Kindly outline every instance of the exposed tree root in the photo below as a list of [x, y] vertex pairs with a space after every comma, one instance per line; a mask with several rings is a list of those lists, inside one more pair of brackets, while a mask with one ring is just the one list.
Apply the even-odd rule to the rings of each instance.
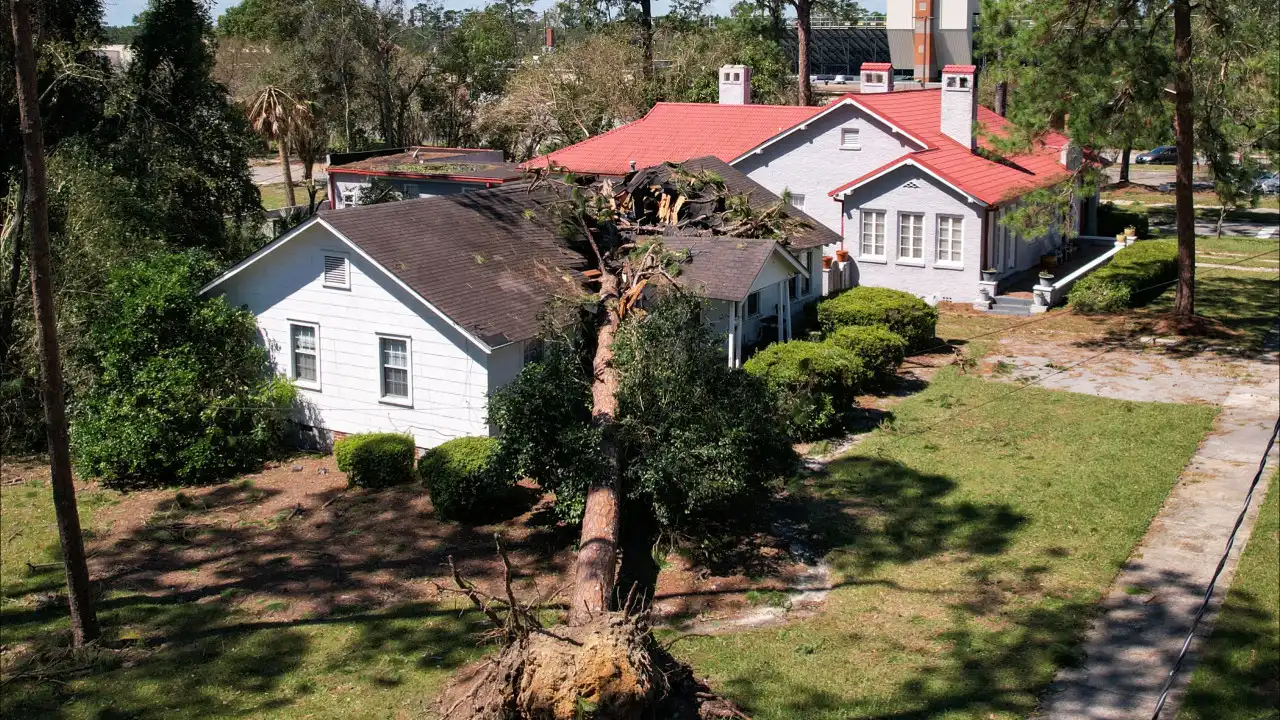
[[[488, 617], [503, 642], [503, 649], [494, 657], [464, 669], [444, 693], [437, 708], [442, 717], [475, 720], [709, 720], [713, 718], [749, 718], [736, 705], [715, 695], [704, 683], [697, 680], [690, 667], [676, 660], [651, 634], [648, 611], [633, 612], [629, 609], [595, 614], [586, 623], [544, 629], [527, 606], [516, 602], [510, 586], [510, 570], [507, 566], [506, 599], [486, 595], [454, 573], [457, 589]], [[499, 543], [499, 555], [508, 563]]]

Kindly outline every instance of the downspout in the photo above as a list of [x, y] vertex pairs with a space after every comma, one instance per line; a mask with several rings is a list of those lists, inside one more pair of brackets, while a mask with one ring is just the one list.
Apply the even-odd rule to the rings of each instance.
[[331, 210], [336, 209], [336, 183], [332, 173], [327, 173], [328, 199], [328, 203]]

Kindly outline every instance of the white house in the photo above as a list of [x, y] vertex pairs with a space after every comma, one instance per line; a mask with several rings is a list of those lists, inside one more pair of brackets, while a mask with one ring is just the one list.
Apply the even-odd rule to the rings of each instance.
[[[328, 211], [305, 222], [223, 273], [200, 291], [248, 308], [256, 317], [260, 335], [278, 371], [296, 381], [303, 401], [298, 423], [315, 430], [325, 444], [336, 433], [391, 431], [411, 433], [420, 447], [431, 447], [458, 436], [489, 434], [485, 411], [489, 395], [516, 376], [537, 344], [542, 310], [551, 299], [581, 293], [583, 258], [568, 249], [553, 229], [538, 221], [537, 200], [524, 184], [453, 195]], [[799, 258], [830, 240], [832, 233], [810, 220], [786, 249], [776, 242], [725, 238], [670, 238], [671, 246], [690, 251], [680, 282], [712, 298], [714, 321], [726, 334], [729, 363], [740, 362], [745, 346], [790, 337], [792, 298], [804, 288], [810, 274]], [[705, 167], [720, 168], [728, 186], [755, 188], [754, 206], [779, 200], [714, 158], [706, 158]]]
[[[926, 89], [895, 89], [892, 67], [887, 62], [863, 65], [859, 93], [847, 94], [822, 107], [750, 105], [749, 75], [740, 65], [721, 68], [721, 103], [659, 103], [642, 119], [529, 162], [529, 167], [555, 165], [579, 173], [622, 175], [630, 168], [709, 155], [719, 158], [775, 194], [786, 194], [793, 204], [840, 236], [824, 253], [835, 262], [815, 291], [831, 292], [855, 283], [899, 288], [933, 301], [970, 302], [991, 288], [982, 285], [982, 270], [993, 269], [997, 280], [1006, 280], [1041, 263], [1042, 255], [1062, 244], [1062, 232], [1053, 231], [1043, 238], [1013, 239], [997, 220], [1032, 190], [1068, 183], [1082, 156], [1062, 134], [1050, 133], [1029, 153], [1001, 157], [978, 130], [998, 135], [1006, 131], [1007, 121], [978, 104], [974, 66], [944, 66], [941, 83]], [[1070, 230], [1089, 232], [1097, 197], [1076, 200]], [[848, 252], [849, 264], [839, 261]]]

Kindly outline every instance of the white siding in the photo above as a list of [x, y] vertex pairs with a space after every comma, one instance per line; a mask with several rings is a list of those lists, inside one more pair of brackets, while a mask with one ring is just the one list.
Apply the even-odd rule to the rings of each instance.
[[[322, 287], [323, 251], [347, 249], [341, 241], [317, 223], [216, 288], [235, 305], [245, 305], [257, 317], [260, 333], [281, 373], [289, 372], [289, 321], [315, 322], [319, 329], [320, 390], [300, 390], [312, 416], [301, 421], [337, 432], [397, 431], [411, 433], [420, 447], [431, 447], [458, 436], [489, 434], [484, 415], [489, 386], [489, 356], [356, 253], [350, 252], [350, 291]], [[378, 333], [408, 337], [411, 341], [412, 408], [381, 402]], [[519, 369], [513, 363], [522, 358], [518, 343], [512, 349], [498, 348], [500, 371], [507, 380]]]
[[[977, 297], [977, 282], [980, 278], [981, 240], [983, 208], [916, 167], [907, 166], [893, 171], [863, 186], [844, 200], [846, 246], [857, 263], [858, 281], [861, 285], [888, 287], [906, 291], [926, 299], [968, 302]], [[858, 259], [860, 226], [859, 213], [862, 208], [885, 210], [885, 258], [882, 263]], [[940, 267], [937, 261], [937, 219], [940, 214], [963, 218], [963, 263], [958, 267]], [[898, 258], [898, 212], [924, 213], [923, 263], [911, 264]]]
[[[805, 212], [834, 231], [840, 232], [840, 204], [829, 196], [829, 192], [917, 148], [856, 107], [846, 105], [813, 122], [805, 129], [799, 130], [767, 147], [758, 155], [750, 155], [736, 163], [735, 167], [778, 196], [785, 190], [805, 195]], [[841, 150], [841, 129], [846, 127], [859, 129], [861, 150]]]

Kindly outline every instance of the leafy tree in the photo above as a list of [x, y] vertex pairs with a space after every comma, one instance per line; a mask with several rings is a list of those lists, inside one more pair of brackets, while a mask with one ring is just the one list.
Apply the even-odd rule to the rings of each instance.
[[136, 262], [112, 273], [103, 298], [96, 304], [88, 333], [75, 354], [76, 361], [89, 368], [94, 380], [82, 393], [73, 426], [73, 439], [80, 471], [116, 487], [200, 483], [221, 480], [260, 464], [278, 445], [295, 396], [293, 386], [273, 372], [266, 349], [259, 343], [255, 319], [248, 311], [231, 307], [221, 298], [200, 298], [196, 293], [216, 265], [189, 254], [162, 254], [151, 260]]
[[404, 199], [402, 193], [391, 183], [382, 177], [372, 177], [369, 183], [360, 189], [356, 200], [358, 205], [373, 205], [399, 201]]
[[809, 70], [810, 66], [809, 59], [811, 36], [811, 19], [814, 11], [834, 17], [856, 19], [861, 13], [859, 5], [853, 0], [784, 0], [788, 5], [793, 8], [796, 14], [796, 24], [798, 55], [797, 77], [798, 81], [798, 94], [797, 105], [813, 105], [813, 96]]

